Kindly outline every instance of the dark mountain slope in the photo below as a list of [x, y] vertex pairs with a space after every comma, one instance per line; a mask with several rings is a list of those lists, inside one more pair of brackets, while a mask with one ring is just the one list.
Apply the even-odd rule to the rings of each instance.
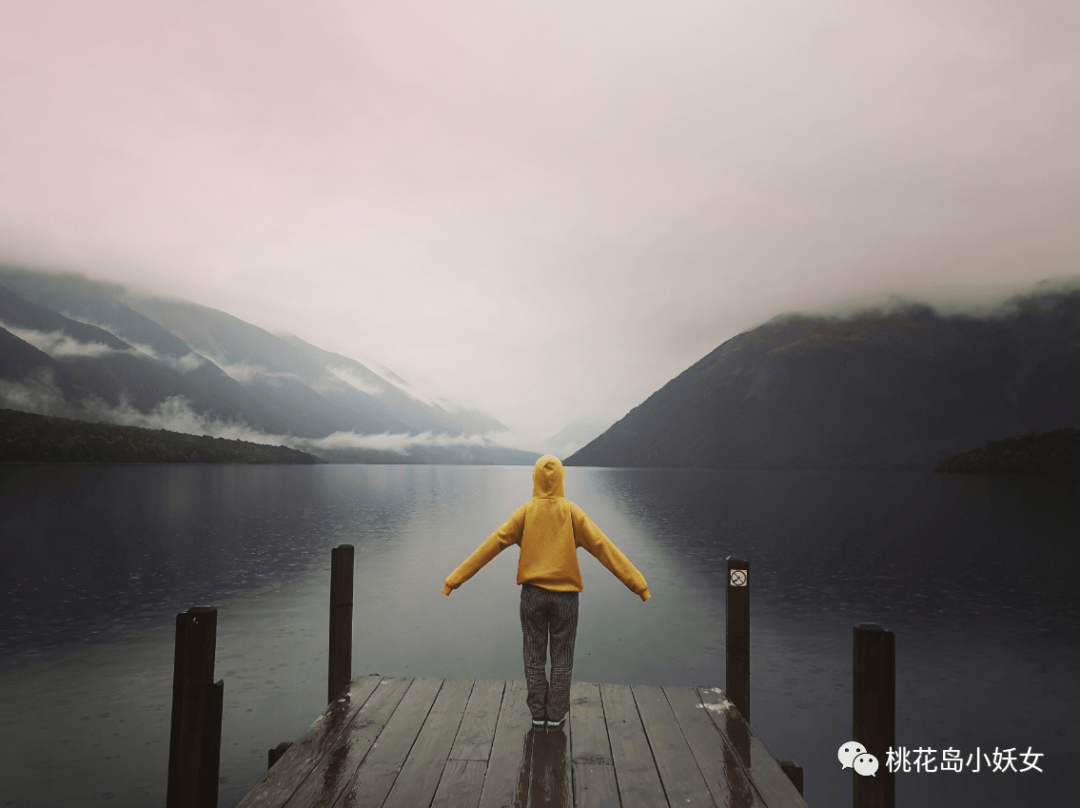
[[[49, 355], [0, 327], [0, 391], [6, 383], [11, 388], [0, 395], [0, 402], [8, 396], [26, 398], [29, 407], [29, 398], [42, 395], [43, 389], [54, 384], [68, 401], [79, 401], [96, 392]], [[17, 380], [19, 384], [11, 384], [11, 380]]]
[[995, 317], [941, 316], [926, 306], [910, 306], [892, 313], [868, 312], [848, 318], [793, 316], [779, 318], [732, 338], [662, 388], [598, 438], [566, 460], [569, 465], [669, 467], [776, 468], [930, 468], [940, 457], [992, 438], [1080, 423], [1080, 292], [1041, 295], [1017, 300]]

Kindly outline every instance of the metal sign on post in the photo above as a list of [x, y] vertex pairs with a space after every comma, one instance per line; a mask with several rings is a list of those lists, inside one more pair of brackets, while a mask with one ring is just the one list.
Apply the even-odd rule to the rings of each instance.
[[748, 576], [748, 570], [740, 569], [732, 569], [730, 572], [730, 583], [732, 586], [741, 587], [747, 586]]

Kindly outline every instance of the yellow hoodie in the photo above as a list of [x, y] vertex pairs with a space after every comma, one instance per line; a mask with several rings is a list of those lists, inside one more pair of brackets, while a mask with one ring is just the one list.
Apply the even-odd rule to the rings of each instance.
[[558, 458], [548, 455], [538, 459], [534, 469], [533, 499], [522, 506], [446, 579], [443, 593], [447, 595], [470, 578], [504, 549], [515, 543], [521, 547], [517, 577], [517, 584], [529, 583], [553, 591], [582, 591], [583, 585], [576, 555], [577, 548], [582, 546], [644, 601], [650, 598], [645, 578], [577, 505], [565, 499], [564, 488], [565, 471]]

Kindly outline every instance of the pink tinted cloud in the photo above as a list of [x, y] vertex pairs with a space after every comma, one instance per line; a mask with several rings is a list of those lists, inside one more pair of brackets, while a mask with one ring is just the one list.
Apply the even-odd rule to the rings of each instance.
[[[553, 379], [571, 374], [591, 406], [617, 415], [727, 337], [782, 310], [872, 294], [1033, 281], [1075, 265], [1080, 81], [1071, 37], [1078, 11], [1062, 3], [914, 2], [884, 6], [847, 0], [658, 4], [590, 1], [537, 5], [417, 0], [394, 3], [176, 2], [41, 2], [8, 4], [0, 41], [0, 257], [83, 270], [181, 295], [341, 351], [370, 355], [448, 397], [478, 400], [501, 416], [541, 417], [524, 384], [505, 382], [522, 361]], [[562, 340], [554, 351], [522, 324], [546, 320]]]

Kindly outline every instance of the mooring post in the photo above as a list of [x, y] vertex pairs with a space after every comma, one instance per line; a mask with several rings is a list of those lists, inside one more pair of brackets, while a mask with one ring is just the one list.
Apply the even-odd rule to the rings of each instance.
[[216, 608], [194, 607], [177, 615], [172, 713], [167, 791], [167, 808], [216, 808], [217, 804], [224, 681], [213, 682], [216, 639]]
[[888, 753], [895, 745], [895, 635], [876, 624], [866, 623], [854, 626], [853, 717], [853, 740], [865, 747], [868, 753], [876, 757], [879, 767], [873, 776], [859, 774], [856, 760], [854, 779], [853, 802], [855, 808], [895, 808], [895, 776], [888, 768]]
[[202, 763], [200, 769], [198, 807], [203, 808], [217, 808], [220, 767], [220, 755], [223, 709], [223, 679], [204, 685], [205, 702]]
[[804, 792], [804, 773], [803, 769], [790, 760], [777, 760], [779, 766], [795, 787], [801, 796]]
[[268, 769], [273, 767], [276, 763], [292, 745], [291, 742], [282, 742], [276, 747], [268, 750]]
[[727, 562], [726, 605], [726, 695], [741, 713], [749, 725], [750, 719], [750, 605], [749, 564], [745, 559], [729, 556]]
[[350, 545], [340, 545], [332, 550], [329, 646], [328, 703], [332, 702], [349, 684], [351, 680], [353, 599], [354, 546]]

